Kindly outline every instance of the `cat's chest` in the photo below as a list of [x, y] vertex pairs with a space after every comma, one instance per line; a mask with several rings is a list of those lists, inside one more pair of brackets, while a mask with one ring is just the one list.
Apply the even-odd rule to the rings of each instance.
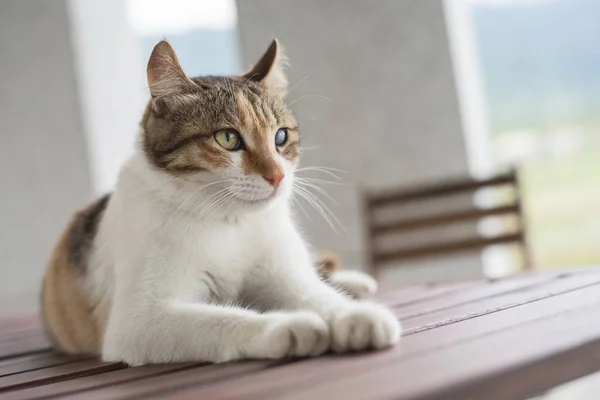
[[200, 298], [209, 298], [220, 301], [236, 301], [243, 289], [245, 281], [258, 268], [263, 268], [262, 261], [264, 254], [268, 249], [268, 244], [265, 235], [260, 226], [251, 226], [231, 224], [213, 226], [209, 225], [196, 229], [187, 236], [185, 250], [182, 250], [188, 260], [190, 282], [196, 286], [195, 291]]

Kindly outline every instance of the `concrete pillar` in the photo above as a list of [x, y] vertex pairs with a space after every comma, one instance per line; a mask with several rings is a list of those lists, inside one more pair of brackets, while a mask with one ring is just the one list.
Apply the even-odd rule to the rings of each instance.
[[[365, 242], [360, 197], [361, 188], [376, 189], [415, 184], [468, 173], [468, 164], [442, 0], [327, 0], [238, 0], [238, 7], [241, 47], [244, 64], [247, 68], [264, 50], [272, 37], [278, 37], [286, 48], [291, 61], [289, 98], [300, 122], [302, 139], [306, 150], [302, 155], [302, 164], [334, 167], [348, 171], [342, 176], [346, 185], [325, 187], [340, 205], [330, 207], [346, 227], [346, 233], [335, 234], [321, 218], [311, 215], [312, 221], [302, 221], [306, 231], [314, 246], [333, 248], [342, 254], [344, 261], [357, 266], [363, 264]], [[482, 272], [478, 253], [438, 261], [430, 260], [412, 263], [400, 271], [412, 271], [410, 279], [479, 276]]]

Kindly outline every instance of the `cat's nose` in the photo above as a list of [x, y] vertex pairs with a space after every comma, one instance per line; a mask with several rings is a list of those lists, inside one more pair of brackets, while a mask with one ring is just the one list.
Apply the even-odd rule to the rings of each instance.
[[269, 184], [275, 188], [279, 187], [285, 176], [285, 172], [281, 169], [277, 168], [278, 169], [273, 169], [269, 171], [264, 175], [263, 176], [264, 179], [269, 182]]

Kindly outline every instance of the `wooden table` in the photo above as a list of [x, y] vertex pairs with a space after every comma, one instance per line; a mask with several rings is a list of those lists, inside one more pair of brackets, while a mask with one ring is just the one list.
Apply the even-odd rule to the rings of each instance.
[[217, 365], [201, 364], [158, 365], [129, 368], [121, 364], [71, 359], [50, 352], [38, 320], [30, 318], [13, 318], [0, 321], [0, 398], [4, 400], [40, 398], [97, 399], [120, 398], [233, 399], [433, 399], [472, 399], [501, 400], [520, 399], [539, 394], [560, 384], [600, 370], [600, 269], [588, 269], [559, 274], [529, 275], [501, 280], [422, 285], [396, 289], [382, 293], [379, 297], [392, 308], [405, 325], [403, 343], [392, 350], [342, 356], [331, 355], [315, 359], [289, 361], [253, 361]]

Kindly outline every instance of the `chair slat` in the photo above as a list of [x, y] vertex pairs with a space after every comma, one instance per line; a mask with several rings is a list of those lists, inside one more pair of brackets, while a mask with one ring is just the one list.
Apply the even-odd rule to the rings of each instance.
[[490, 245], [517, 242], [522, 241], [522, 231], [516, 233], [508, 234], [494, 237], [469, 239], [465, 240], [407, 248], [402, 250], [376, 253], [374, 258], [376, 263], [386, 263], [420, 257], [425, 255], [432, 256], [444, 253], [448, 253], [469, 250], [475, 250], [482, 249]]
[[516, 179], [514, 171], [506, 174], [501, 175], [485, 180], [475, 180], [469, 179], [431, 186], [425, 186], [411, 190], [401, 191], [392, 191], [385, 193], [371, 195], [369, 199], [369, 203], [372, 207], [393, 204], [433, 197], [450, 195], [458, 193], [472, 191], [486, 187], [500, 186], [501, 185], [515, 183]]
[[[528, 251], [525, 230], [526, 221], [523, 210], [518, 176], [515, 169], [510, 172], [484, 180], [466, 179], [442, 182], [436, 185], [428, 185], [411, 189], [393, 190], [381, 193], [365, 193], [363, 202], [365, 219], [367, 257], [372, 275], [379, 278], [382, 265], [419, 258], [438, 257], [455, 253], [479, 251], [491, 245], [515, 243], [519, 244], [523, 259], [524, 269], [531, 268], [531, 256]], [[390, 215], [386, 220], [382, 220], [382, 212], [390, 211], [391, 205], [399, 212], [403, 207], [414, 208], [415, 203], [424, 203], [435, 200], [441, 205], [450, 196], [457, 194], [474, 195], [477, 189], [506, 185], [514, 189], [515, 199], [509, 204], [500, 204], [486, 208], [478, 208], [472, 204], [461, 210], [430, 211], [428, 215], [424, 213], [427, 207], [422, 210], [420, 216], [395, 217]], [[503, 232], [491, 237], [479, 236], [469, 238], [457, 239], [449, 237], [453, 231], [447, 229], [462, 223], [474, 225], [481, 219], [494, 216], [515, 216], [518, 223], [517, 227], [511, 229], [506, 226]], [[447, 237], [429, 241], [423, 238], [422, 243], [406, 246], [402, 246], [400, 235], [409, 235], [418, 230], [419, 237], [426, 238], [424, 230], [436, 230]], [[380, 239], [386, 239], [385, 248], [377, 244]], [[397, 241], [398, 245], [394, 245], [392, 235], [398, 235]]]
[[373, 234], [378, 235], [395, 232], [432, 227], [445, 224], [479, 219], [490, 216], [495, 216], [519, 212], [519, 204], [510, 204], [512, 205], [501, 206], [493, 208], [464, 210], [455, 212], [426, 217], [403, 220], [384, 223], [375, 223], [372, 229]]

